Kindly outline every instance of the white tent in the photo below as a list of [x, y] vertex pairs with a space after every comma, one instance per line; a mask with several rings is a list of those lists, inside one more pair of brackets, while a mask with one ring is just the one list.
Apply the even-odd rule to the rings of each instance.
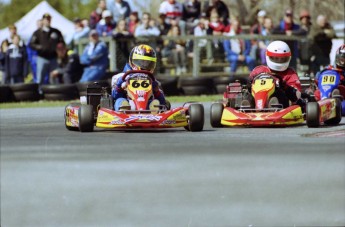
[[[69, 43], [72, 39], [74, 31], [74, 26], [73, 22], [68, 20], [45, 1], [43, 1], [37, 5], [29, 12], [18, 21], [14, 24], [17, 28], [17, 32], [23, 40], [27, 43], [30, 38], [35, 30], [37, 30], [37, 26], [36, 24], [37, 20], [41, 19], [44, 13], [49, 13], [52, 17], [51, 26], [60, 30], [65, 38], [66, 43]], [[10, 33], [8, 28], [0, 30], [0, 42], [5, 39], [9, 37]]]

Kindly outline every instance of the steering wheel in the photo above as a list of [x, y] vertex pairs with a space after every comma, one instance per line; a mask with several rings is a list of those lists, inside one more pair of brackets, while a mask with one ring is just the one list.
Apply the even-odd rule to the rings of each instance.
[[153, 81], [157, 80], [154, 78], [156, 77], [154, 77], [152, 72], [145, 70], [130, 70], [126, 72], [125, 73], [122, 77], [122, 80], [125, 81], [126, 81], [127, 77], [132, 74], [137, 73], [141, 73], [146, 75]]

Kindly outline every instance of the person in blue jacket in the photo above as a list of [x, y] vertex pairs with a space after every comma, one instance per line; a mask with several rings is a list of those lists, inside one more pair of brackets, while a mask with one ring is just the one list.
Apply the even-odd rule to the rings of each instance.
[[91, 30], [89, 36], [89, 43], [85, 48], [80, 58], [80, 63], [84, 66], [84, 70], [80, 82], [94, 81], [103, 79], [104, 76], [109, 65], [108, 53], [108, 49], [105, 43], [99, 40], [99, 36], [96, 30]]
[[[122, 73], [117, 74], [113, 76], [112, 81], [112, 95], [115, 101], [114, 107], [116, 111], [120, 110], [123, 106], [130, 106], [128, 101], [127, 96], [125, 89], [125, 85], [126, 81], [123, 80], [122, 77], [124, 73], [130, 70], [145, 70], [149, 71], [153, 73], [155, 69], [157, 60], [156, 53], [152, 47], [148, 45], [140, 44], [142, 45], [135, 46], [131, 51], [129, 58], [129, 62], [125, 66]], [[154, 99], [150, 103], [149, 109], [153, 109], [154, 106], [161, 105], [167, 105], [163, 91], [159, 87], [159, 82], [155, 79], [152, 84], [153, 90]]]

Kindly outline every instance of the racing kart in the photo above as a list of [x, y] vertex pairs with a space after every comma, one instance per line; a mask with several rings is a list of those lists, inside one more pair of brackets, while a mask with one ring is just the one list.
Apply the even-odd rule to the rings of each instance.
[[[233, 126], [247, 126], [256, 127], [279, 126], [284, 126], [302, 124], [304, 120], [301, 107], [298, 105], [292, 105], [284, 109], [282, 104], [273, 101], [278, 99], [272, 96], [279, 85], [279, 79], [267, 73], [264, 73], [257, 76], [252, 82], [251, 89], [248, 89], [247, 85], [243, 85], [238, 82], [232, 83], [228, 85], [223, 97], [223, 101], [214, 103], [211, 105], [210, 114], [210, 122], [212, 127]], [[247, 104], [245, 106], [242, 101], [248, 99], [252, 94], [254, 105]]]
[[202, 104], [190, 102], [186, 103], [181, 107], [170, 109], [170, 105], [155, 105], [153, 109], [148, 107], [153, 98], [152, 83], [155, 79], [151, 72], [140, 70], [133, 70], [125, 73], [122, 78], [126, 83], [126, 90], [130, 106], [125, 106], [118, 111], [114, 111], [114, 101], [107, 87], [102, 87], [97, 83], [89, 85], [87, 89], [86, 99], [86, 103], [74, 103], [68, 104], [65, 108], [65, 125], [68, 130], [78, 130], [82, 132], [90, 132], [94, 130], [94, 126], [101, 128], [111, 129], [118, 128], [124, 129], [133, 128], [168, 128], [183, 127], [189, 131], [202, 131], [204, 124], [204, 108]]
[[[342, 119], [342, 115], [345, 115], [345, 104], [344, 97], [341, 95], [339, 90], [342, 89], [345, 91], [345, 87], [342, 85], [340, 85], [340, 75], [334, 70], [325, 70], [319, 75], [317, 86], [320, 93], [319, 101], [315, 102], [308, 102], [306, 108], [306, 122], [308, 127], [317, 127], [323, 124], [328, 125], [338, 125]], [[314, 86], [314, 90], [316, 89]]]

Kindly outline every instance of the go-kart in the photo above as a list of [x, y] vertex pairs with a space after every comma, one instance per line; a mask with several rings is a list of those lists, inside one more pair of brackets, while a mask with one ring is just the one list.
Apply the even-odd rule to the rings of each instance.
[[89, 85], [87, 89], [86, 104], [76, 103], [68, 104], [65, 108], [65, 125], [68, 130], [78, 130], [82, 132], [90, 132], [94, 130], [94, 127], [111, 129], [118, 128], [126, 129], [127, 128], [168, 128], [183, 127], [189, 131], [202, 131], [204, 124], [204, 108], [202, 104], [190, 102], [185, 104], [181, 107], [170, 109], [168, 105], [156, 105], [150, 109], [149, 104], [153, 98], [152, 83], [155, 79], [151, 72], [140, 70], [133, 70], [125, 73], [122, 78], [126, 83], [126, 89], [130, 106], [125, 106], [118, 111], [114, 111], [114, 102], [107, 88], [96, 84]]
[[[284, 126], [302, 124], [304, 120], [301, 107], [298, 105], [293, 105], [286, 108], [281, 104], [274, 102], [277, 98], [272, 96], [280, 83], [278, 78], [266, 73], [258, 75], [252, 82], [251, 87], [251, 94], [246, 84], [245, 86], [237, 82], [228, 85], [223, 97], [223, 101], [214, 103], [211, 105], [210, 116], [210, 122], [212, 127], [233, 126], [247, 126], [256, 127], [279, 126]], [[243, 105], [243, 100], [247, 100], [252, 94], [254, 105], [247, 104]]]
[[343, 90], [345, 93], [345, 87], [342, 85], [340, 85], [340, 76], [338, 72], [334, 70], [324, 70], [319, 76], [317, 85], [320, 97], [317, 97], [318, 102], [308, 102], [306, 108], [306, 122], [309, 127], [317, 127], [323, 124], [328, 125], [335, 125], [339, 124], [342, 118], [342, 115], [345, 115], [345, 104], [344, 97], [341, 95], [339, 90]]

